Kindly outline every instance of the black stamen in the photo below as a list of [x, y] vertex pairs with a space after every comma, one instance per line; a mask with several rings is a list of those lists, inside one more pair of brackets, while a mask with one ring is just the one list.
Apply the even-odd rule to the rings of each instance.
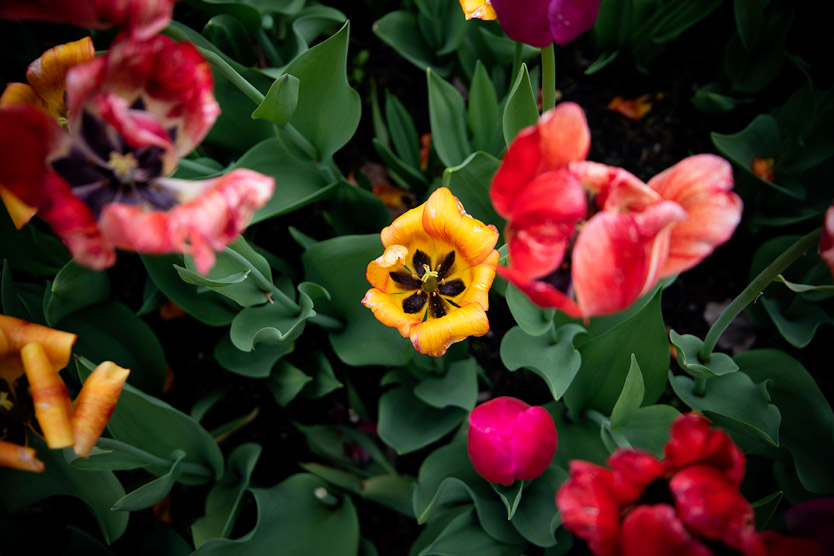
[[446, 315], [445, 301], [438, 295], [432, 295], [429, 301], [429, 309], [430, 315], [434, 318], [439, 318]]
[[460, 279], [455, 279], [442, 284], [438, 288], [438, 292], [442, 295], [452, 297], [454, 297], [462, 293], [466, 288], [465, 283]]
[[392, 280], [404, 288], [410, 290], [420, 289], [422, 285], [421, 280], [415, 278], [409, 273], [403, 270], [393, 271], [388, 273]]
[[431, 265], [431, 261], [428, 255], [420, 250], [416, 250], [416, 251], [412, 258], [412, 262], [418, 276], [422, 277], [425, 271], [424, 265], [427, 265], [430, 269]]
[[404, 312], [410, 314], [417, 313], [422, 310], [426, 303], [427, 299], [427, 294], [421, 291], [415, 293], [404, 299], [402, 303]]
[[437, 266], [438, 278], [440, 280], [444, 278], [449, 272], [454, 264], [455, 260], [455, 252], [453, 251], [448, 254], [439, 262]]

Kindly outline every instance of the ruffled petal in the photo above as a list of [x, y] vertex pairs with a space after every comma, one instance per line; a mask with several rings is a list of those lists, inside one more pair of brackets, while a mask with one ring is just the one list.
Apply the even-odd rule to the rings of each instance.
[[508, 280], [528, 297], [534, 304], [544, 308], [556, 308], [572, 318], [578, 318], [583, 316], [582, 311], [576, 303], [564, 293], [548, 283], [543, 281], [531, 279], [529, 276], [510, 267], [498, 266], [496, 270], [498, 274]]
[[0, 358], [4, 355], [17, 355], [26, 344], [36, 343], [41, 346], [50, 362], [54, 371], [58, 371], [66, 367], [69, 362], [72, 348], [77, 338], [76, 334], [65, 332], [5, 315], [0, 315], [0, 327], [6, 342], [5, 353], [0, 353]]
[[634, 449], [619, 449], [612, 454], [607, 463], [612, 468], [613, 485], [618, 501], [622, 504], [631, 503], [639, 499], [648, 485], [663, 475], [665, 471], [664, 466], [650, 453]]
[[9, 83], [0, 97], [0, 108], [17, 104], [30, 104], [44, 111], [48, 110], [46, 103], [34, 90], [30, 85], [22, 83]]
[[586, 540], [591, 551], [597, 556], [616, 556], [619, 552], [619, 532], [620, 508], [613, 490], [612, 471], [584, 461], [574, 460], [570, 462], [570, 478], [562, 484], [557, 492], [556, 501], [565, 527], [579, 537]]
[[596, 21], [601, 0], [551, 0], [548, 13], [550, 30], [554, 41], [559, 45], [563, 45], [572, 41], [581, 34], [591, 29]]
[[646, 505], [638, 506], [627, 515], [623, 521], [621, 536], [621, 556], [712, 556], [712, 552], [705, 546], [692, 537], [675, 514], [674, 507], [664, 504], [650, 506]]
[[366, 272], [366, 278], [371, 285], [376, 288], [387, 293], [391, 293], [394, 291], [404, 291], [405, 288], [397, 288], [395, 283], [390, 279], [390, 272], [396, 269], [404, 264], [408, 251], [404, 246], [398, 245], [393, 245], [385, 249], [383, 254], [368, 265]]
[[523, 42], [536, 47], [544, 47], [550, 45], [554, 40], [548, 17], [551, 0], [527, 0], [521, 5], [515, 0], [491, 0], [502, 30], [511, 38], [516, 41]]
[[671, 428], [669, 440], [664, 448], [664, 463], [668, 471], [676, 471], [695, 464], [703, 464], [711, 466], [723, 473], [728, 480], [736, 485], [741, 485], [745, 471], [745, 455], [734, 443], [727, 433], [718, 429], [713, 429], [707, 419], [697, 414], [687, 414], [676, 419]]
[[710, 154], [702, 154], [689, 157], [651, 179], [647, 184], [665, 199], [676, 202], [686, 210], [689, 216], [686, 222], [678, 224], [672, 231], [669, 256], [661, 272], [663, 277], [692, 268], [731, 237], [741, 218], [742, 200], [731, 191], [733, 184], [732, 168], [726, 160]]
[[67, 115], [64, 99], [66, 88], [66, 75], [71, 68], [95, 59], [95, 50], [90, 36], [80, 40], [60, 45], [48, 50], [39, 58], [30, 64], [27, 71], [27, 80], [37, 95], [44, 100], [49, 114], [54, 118], [58, 119]]
[[426, 234], [423, 229], [422, 222], [422, 215], [425, 204], [419, 206], [409, 210], [397, 218], [388, 226], [381, 231], [381, 239], [383, 246], [388, 247], [394, 245], [403, 245], [410, 251], [415, 240], [419, 238], [425, 239]]
[[13, 443], [0, 440], [0, 467], [4, 467], [40, 473], [44, 471], [45, 465], [36, 456], [36, 451], [29, 447], [24, 447]]
[[133, 39], [145, 40], [152, 37], [163, 30], [171, 22], [174, 0], [97, 0], [95, 4], [96, 8], [97, 26], [104, 27], [116, 26], [124, 31]]
[[173, 144], [168, 133], [162, 126], [157, 118], [152, 114], [144, 110], [131, 110], [127, 100], [111, 92], [98, 96], [94, 100], [102, 119], [109, 124], [124, 138], [128, 145], [134, 148], [145, 146], [157, 146], [172, 153]]
[[541, 160], [540, 141], [540, 134], [538, 126], [531, 126], [520, 131], [514, 140], [510, 144], [498, 169], [492, 180], [490, 190], [490, 198], [495, 209], [504, 219], [509, 219], [512, 213], [514, 205], [521, 197], [521, 193], [528, 183], [536, 177]]
[[490, 255], [498, 239], [499, 234], [494, 225], [487, 225], [465, 213], [459, 200], [445, 187], [440, 187], [429, 198], [425, 204], [422, 214], [422, 227], [427, 234], [432, 237], [453, 245], [460, 255], [462, 255], [469, 265], [474, 266], [479, 264]]
[[375, 288], [373, 288], [367, 291], [361, 303], [372, 310], [375, 317], [384, 325], [396, 328], [404, 338], [409, 336], [413, 327], [422, 322], [425, 314], [425, 309], [416, 313], [405, 313], [403, 309], [401, 300], [393, 297]]
[[410, 338], [414, 347], [418, 352], [437, 357], [442, 356], [451, 344], [462, 340], [470, 336], [481, 336], [489, 332], [489, 323], [484, 309], [478, 304], [473, 303], [453, 310], [443, 317], [431, 319], [418, 324], [411, 329]]

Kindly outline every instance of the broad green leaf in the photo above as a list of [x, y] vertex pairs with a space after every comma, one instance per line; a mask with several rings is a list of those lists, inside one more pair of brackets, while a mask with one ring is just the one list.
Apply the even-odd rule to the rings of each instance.
[[568, 324], [555, 329], [552, 324], [547, 333], [536, 336], [529, 335], [520, 327], [515, 327], [506, 333], [501, 343], [500, 353], [502, 361], [507, 368], [512, 371], [525, 367], [539, 375], [546, 383], [554, 399], [559, 400], [568, 390], [580, 369], [582, 359], [579, 352], [574, 346], [574, 338], [586, 331], [580, 325]]
[[166, 468], [153, 464], [161, 463], [157, 457], [115, 440], [108, 438], [100, 438], [89, 457], [85, 458], [77, 456], [72, 448], [65, 448], [63, 452], [66, 462], [74, 468], [90, 471], [110, 471], [146, 468], [155, 474], [161, 475], [165, 473]]
[[512, 519], [512, 524], [523, 537], [534, 544], [541, 547], [549, 547], [556, 544], [553, 522], [557, 514], [557, 508], [554, 502], [554, 494], [562, 483], [568, 478], [568, 474], [561, 468], [551, 465], [541, 476], [532, 481], [525, 482], [524, 495], [515, 514]]
[[269, 376], [267, 383], [274, 396], [277, 403], [282, 406], [286, 406], [290, 402], [300, 393], [307, 383], [314, 379], [287, 361], [282, 361], [272, 372]]
[[385, 111], [388, 128], [394, 150], [402, 161], [410, 167], [419, 170], [420, 166], [420, 145], [417, 131], [411, 116], [396, 96], [386, 91]]
[[433, 49], [428, 46], [419, 29], [416, 15], [408, 11], [391, 11], [378, 20], [373, 25], [373, 31], [382, 41], [390, 46], [404, 58], [422, 70], [430, 67], [441, 76], [449, 75], [449, 67], [440, 67], [433, 65], [434, 53]]
[[526, 64], [522, 64], [507, 98], [502, 119], [502, 128], [505, 141], [508, 146], [521, 129], [535, 124], [539, 117], [535, 94], [531, 83]]
[[149, 507], [165, 498], [173, 487], [178, 477], [179, 469], [181, 463], [185, 457], [185, 452], [181, 450], [175, 450], [171, 455], [171, 467], [167, 473], [143, 485], [131, 492], [126, 494], [114, 503], [112, 509], [114, 511], [135, 511]]
[[779, 505], [783, 496], [782, 491], [777, 491], [771, 494], [751, 503], [755, 513], [755, 517], [756, 529], [760, 531], [764, 529], [770, 520]]
[[781, 417], [778, 406], [771, 403], [767, 383], [757, 384], [745, 372], [736, 372], [707, 379], [705, 392], [701, 397], [694, 393], [695, 381], [685, 376], [670, 376], [670, 383], [681, 400], [694, 410], [704, 414], [717, 424], [732, 430], [740, 430], [773, 446], [779, 446], [779, 432]]
[[46, 471], [39, 474], [5, 468], [0, 468], [0, 492], [2, 492], [3, 504], [8, 511], [20, 513], [36, 502], [52, 496], [61, 495], [69, 495], [81, 500], [92, 513], [107, 543], [115, 542], [125, 531], [128, 521], [128, 514], [111, 512], [110, 508], [115, 501], [124, 495], [124, 489], [113, 473], [108, 471], [86, 471], [75, 469], [66, 463], [60, 450], [50, 450], [37, 435], [31, 434], [29, 438], [29, 445], [37, 451], [37, 456], [46, 465]]
[[780, 274], [774, 281], [778, 281], [784, 283], [787, 288], [796, 293], [804, 293], [812, 291], [834, 292], [834, 286], [830, 285], [815, 285], [795, 283], [787, 280]]
[[761, 303], [773, 321], [782, 336], [792, 345], [798, 348], [804, 348], [812, 341], [819, 327], [825, 324], [834, 324], [834, 317], [816, 303], [800, 298], [796, 299], [787, 307], [783, 307], [780, 301], [766, 296], [761, 296]]
[[631, 447], [653, 452], [658, 458], [663, 456], [664, 447], [668, 440], [670, 427], [676, 418], [681, 415], [679, 411], [669, 405], [651, 405], [638, 408], [626, 424], [618, 427], [611, 427], [611, 432], [626, 440]]
[[[376, 439], [361, 431], [351, 426], [325, 425], [312, 425], [308, 426], [296, 424], [297, 428], [303, 433], [312, 452], [338, 464], [342, 469], [346, 469], [358, 475], [367, 476], [378, 474], [390, 474], [397, 473], [388, 458], [376, 443]], [[360, 446], [371, 458], [370, 462], [358, 462], [344, 449], [349, 446]]]
[[70, 261], [59, 271], [52, 283], [51, 291], [46, 305], [45, 314], [48, 324], [53, 327], [65, 316], [85, 307], [103, 302], [110, 297], [110, 282], [106, 273], [93, 271], [84, 267], [77, 265], [74, 261]]
[[543, 309], [531, 302], [527, 296], [514, 286], [509, 281], [507, 285], [506, 296], [507, 304], [516, 322], [526, 334], [533, 336], [538, 336], [544, 334], [550, 328], [553, 321], [554, 309]]
[[411, 501], [414, 478], [393, 474], [377, 475], [366, 478], [361, 478], [349, 472], [315, 463], [300, 463], [303, 469], [318, 476], [339, 487], [386, 506], [412, 518], [414, 517]]
[[6, 261], [12, 268], [19, 269], [37, 276], [53, 276], [63, 268], [71, 258], [66, 248], [60, 239], [51, 234], [37, 230], [36, 226], [28, 225], [17, 231], [7, 211], [4, 206], [0, 211], [0, 236], [4, 239], [0, 243], [0, 258]]
[[478, 366], [476, 360], [472, 357], [449, 364], [444, 375], [440, 377], [431, 377], [424, 379], [413, 388], [414, 395], [422, 401], [432, 406], [440, 409], [453, 406], [469, 411], [474, 409], [478, 392], [477, 384]]
[[692, 104], [700, 111], [710, 114], [721, 114], [729, 112], [733, 110], [740, 105], [750, 101], [729, 96], [723, 93], [721, 88], [716, 83], [710, 83], [703, 86], [697, 90], [691, 99]]
[[229, 336], [224, 336], [215, 348], [214, 355], [218, 363], [226, 369], [238, 374], [254, 378], [268, 377], [276, 362], [294, 350], [294, 342], [284, 342], [274, 345], [260, 344], [250, 351], [242, 351], [233, 344]]
[[[282, 556], [354, 556], [359, 549], [359, 523], [355, 508], [349, 497], [338, 495], [328, 490], [328, 485], [322, 479], [309, 474], [296, 474], [270, 489], [252, 489], [258, 509], [258, 520], [253, 530], [237, 540], [215, 539], [205, 542], [194, 552], [195, 556], [217, 555], [228, 556], [244, 556], [273, 553], [279, 546]], [[316, 495], [329, 496], [337, 499], [335, 504], [327, 503], [319, 499]]]
[[309, 374], [313, 377], [312, 383], [305, 385], [303, 394], [308, 399], [314, 399], [322, 397], [339, 388], [344, 386], [336, 377], [332, 366], [329, 360], [325, 354], [321, 352], [298, 354], [301, 356], [296, 359], [296, 363]]
[[[489, 199], [489, 189], [493, 176], [499, 165], [499, 160], [484, 152], [476, 152], [469, 156], [458, 166], [446, 169], [443, 174], [442, 182], [443, 186], [448, 188], [462, 203], [467, 213], [488, 225], [494, 225], [501, 234], [505, 222], [495, 211]], [[499, 235], [499, 246], [501, 240]]]
[[573, 413], [590, 406], [606, 415], [610, 413], [619, 396], [630, 366], [632, 353], [640, 363], [645, 389], [644, 404], [653, 404], [664, 391], [669, 363], [668, 341], [660, 307], [661, 289], [656, 288], [637, 312], [600, 334], [592, 337], [579, 347], [582, 363], [579, 371], [565, 395], [565, 402]]
[[500, 132], [500, 113], [497, 95], [484, 65], [478, 59], [469, 92], [468, 105], [468, 121], [472, 134], [472, 145], [475, 150], [494, 153], [493, 149]]
[[255, 65], [256, 55], [246, 27], [234, 16], [227, 14], [220, 14], [211, 18], [203, 28], [201, 33], [220, 50], [226, 53], [237, 61], [246, 66]]
[[330, 333], [331, 344], [339, 358], [345, 363], [353, 366], [376, 365], [404, 365], [414, 352], [410, 341], [401, 337], [397, 330], [386, 326], [375, 319], [371, 310], [360, 303], [370, 285], [358, 277], [364, 276], [368, 263], [381, 255], [384, 250], [378, 234], [367, 235], [338, 237], [320, 242], [307, 249], [302, 257], [306, 278], [324, 286], [331, 293], [331, 302], [322, 304], [320, 310], [326, 314], [344, 319], [345, 329]]
[[251, 475], [261, 453], [261, 446], [253, 443], [246, 443], [239, 446], [230, 454], [226, 471], [220, 481], [212, 487], [206, 500], [205, 515], [196, 521], [191, 527], [192, 536], [195, 547], [199, 548], [203, 544], [213, 538], [228, 538], [232, 532], [233, 527], [240, 512], [243, 499], [249, 486]]
[[331, 200], [331, 206], [335, 208], [329, 213], [336, 236], [369, 233], [377, 233], [391, 222], [391, 214], [380, 198], [369, 191], [351, 184], [341, 178]]
[[641, 405], [645, 391], [642, 376], [639, 365], [633, 353], [631, 357], [631, 362], [622, 391], [613, 408], [610, 419], [612, 427], [620, 427], [628, 424]]
[[349, 86], [346, 74], [346, 65], [350, 25], [348, 21], [339, 32], [298, 56], [287, 66], [285, 71], [299, 80], [298, 105], [289, 122], [317, 148], [321, 160], [327, 160], [352, 137], [358, 125], [361, 112], [361, 101], [358, 93]]
[[232, 168], [248, 168], [276, 178], [276, 192], [266, 205], [257, 211], [253, 217], [253, 223], [296, 210], [308, 204], [326, 197], [337, 185], [314, 162], [300, 158], [292, 153], [284, 144], [281, 138], [274, 137], [256, 144], [235, 163]]
[[263, 101], [252, 113], [252, 118], [268, 120], [279, 126], [284, 126], [290, 121], [298, 105], [299, 87], [299, 80], [294, 75], [284, 74], [273, 82]]
[[415, 166], [411, 166], [407, 164], [399, 158], [387, 147], [374, 137], [372, 143], [379, 156], [394, 180], [407, 189], [416, 188], [424, 188], [428, 186], [428, 181], [422, 173], [416, 168], [419, 168], [419, 163]]
[[749, 51], [745, 48], [740, 35], [733, 36], [728, 43], [723, 61], [724, 70], [731, 79], [734, 89], [743, 93], [758, 93], [767, 87], [778, 75], [786, 55], [786, 42], [793, 18], [793, 12], [788, 10], [778, 11], [773, 10], [767, 19], [762, 30], [762, 35], [767, 39], [758, 41], [753, 50]]
[[[235, 153], [242, 153], [258, 144], [275, 136], [275, 127], [271, 122], [251, 119], [251, 112], [256, 108], [256, 104], [233, 84], [219, 71], [212, 68], [215, 95], [221, 107], [222, 111], [205, 140], [203, 145], [217, 147]], [[249, 71], [242, 67], [236, 67], [242, 76], [262, 92], [267, 91], [272, 81], [269, 77]]]
[[778, 407], [782, 417], [779, 433], [780, 445], [792, 454], [798, 477], [804, 487], [814, 493], [834, 494], [834, 476], [831, 472], [831, 463], [834, 459], [834, 438], [831, 433], [834, 428], [834, 413], [811, 375], [796, 359], [781, 351], [768, 349], [747, 351], [734, 357], [741, 369], [755, 381], [773, 381], [769, 390], [772, 403]]
[[458, 407], [447, 407], [440, 409], [431, 406], [418, 399], [408, 387], [398, 386], [382, 394], [379, 403], [378, 433], [382, 440], [401, 454], [415, 451], [439, 439], [457, 427], [466, 417], [467, 411]]
[[[184, 483], [193, 484], [204, 482], [213, 477], [219, 477], [223, 468], [223, 457], [213, 438], [195, 420], [164, 402], [125, 384], [107, 426], [113, 438], [161, 458], [167, 460], [173, 452], [179, 449], [186, 453], [184, 463], [195, 464], [191, 470], [183, 469], [189, 475], [184, 474], [179, 480]], [[83, 382], [92, 370], [90, 363], [82, 358], [75, 361], [79, 378]]]
[[431, 69], [427, 69], [427, 76], [429, 103], [429, 117], [433, 143], [440, 159], [446, 167], [454, 167], [462, 164], [472, 151], [467, 136], [467, 130], [464, 118], [465, 110], [463, 98], [458, 90]]
[[498, 542], [484, 531], [479, 525], [474, 512], [471, 510], [454, 518], [432, 543], [420, 552], [421, 556], [515, 556], [519, 554], [520, 546], [508, 545]]
[[699, 354], [704, 342], [699, 338], [690, 334], [678, 335], [674, 330], [670, 330], [670, 341], [676, 348], [678, 365], [690, 375], [697, 378], [708, 378], [727, 374], [737, 371], [738, 367], [728, 355], [716, 352], [712, 353], [708, 362], [701, 362]]

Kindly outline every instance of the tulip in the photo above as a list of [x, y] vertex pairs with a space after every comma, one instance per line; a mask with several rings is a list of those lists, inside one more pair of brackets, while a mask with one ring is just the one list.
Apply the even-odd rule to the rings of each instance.
[[823, 223], [822, 234], [820, 240], [820, 256], [828, 265], [834, 276], [834, 204], [827, 209]]
[[552, 461], [557, 445], [557, 432], [550, 414], [543, 408], [529, 405], [518, 399], [510, 397], [499, 397], [478, 406], [470, 414], [467, 446], [469, 457], [476, 472], [488, 481], [506, 485], [512, 484], [516, 479], [531, 480], [541, 475]]
[[600, 0], [491, 0], [492, 7], [503, 30], [512, 39], [538, 47], [545, 47], [555, 42], [560, 45], [567, 44], [592, 27], [598, 15]]

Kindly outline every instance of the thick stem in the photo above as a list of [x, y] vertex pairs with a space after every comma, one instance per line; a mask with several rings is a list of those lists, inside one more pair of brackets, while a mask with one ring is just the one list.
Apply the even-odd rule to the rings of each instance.
[[593, 409], [589, 409], [585, 411], [585, 417], [591, 421], [601, 426], [605, 426], [610, 425], [610, 420], [604, 415], [598, 411]]
[[709, 330], [699, 353], [699, 359], [703, 362], [708, 363], [719, 338], [733, 320], [752, 302], [757, 298], [766, 287], [772, 281], [812, 246], [818, 243], [821, 232], [821, 228], [802, 237], [779, 256], [769, 265], [756, 276], [750, 284], [729, 304]]
[[542, 114], [555, 107], [555, 61], [554, 44], [553, 43], [541, 49], [542, 69]]
[[336, 331], [344, 329], [345, 323], [337, 318], [319, 313], [309, 318], [308, 321], [321, 327], [327, 330]]
[[197, 47], [206, 60], [251, 100], [258, 105], [262, 103], [265, 97], [262, 93], [240, 74], [220, 56], [210, 50], [201, 47]]
[[698, 377], [696, 377], [695, 382], [693, 388], [693, 394], [701, 398], [705, 393], [706, 389], [707, 379]]
[[272, 296], [274, 301], [277, 301], [289, 309], [295, 312], [300, 311], [300, 306], [282, 291], [276, 287], [247, 259], [232, 249], [228, 247], [223, 252], [228, 255], [246, 267], [256, 284], [263, 292]]

